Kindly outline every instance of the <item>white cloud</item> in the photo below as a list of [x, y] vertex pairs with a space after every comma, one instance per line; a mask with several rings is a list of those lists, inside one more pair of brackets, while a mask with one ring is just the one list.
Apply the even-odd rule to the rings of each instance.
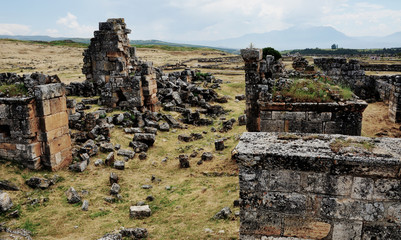
[[18, 24], [4, 24], [0, 23], [0, 34], [3, 35], [29, 35], [31, 32], [30, 26]]
[[71, 13], [69, 12], [68, 11], [67, 16], [59, 18], [57, 21], [57, 24], [62, 25], [67, 28], [70, 29], [70, 34], [77, 36], [87, 37], [92, 35], [94, 30], [95, 30], [95, 27], [86, 25], [81, 25], [78, 21], [77, 17]]
[[350, 36], [385, 36], [401, 30], [401, 10], [388, 9], [381, 5], [377, 4], [371, 4], [363, 2], [353, 4], [345, 11], [334, 11], [323, 19], [322, 18], [322, 23], [333, 26]]
[[47, 36], [48, 35], [52, 37], [57, 37], [59, 35], [59, 31], [56, 29], [46, 29]]

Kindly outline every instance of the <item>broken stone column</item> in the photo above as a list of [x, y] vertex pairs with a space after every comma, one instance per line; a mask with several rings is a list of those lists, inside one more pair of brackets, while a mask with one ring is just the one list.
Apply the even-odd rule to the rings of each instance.
[[39, 127], [40, 133], [38, 137], [39, 142], [42, 144], [42, 152], [41, 161], [42, 165], [53, 170], [57, 170], [70, 164], [72, 160], [71, 149], [71, 140], [69, 132], [67, 107], [66, 106], [65, 87], [61, 84], [50, 84], [46, 85], [40, 85], [35, 87], [34, 90], [36, 102], [37, 114], [39, 122]]
[[241, 54], [245, 62], [245, 71], [246, 93], [246, 102], [247, 130], [250, 132], [255, 132], [260, 131], [260, 124], [258, 123], [259, 119], [259, 107], [257, 101], [259, 97], [258, 83], [260, 82], [260, 77], [259, 73], [260, 67], [260, 62], [262, 59], [262, 49], [246, 48], [248, 49], [241, 49]]

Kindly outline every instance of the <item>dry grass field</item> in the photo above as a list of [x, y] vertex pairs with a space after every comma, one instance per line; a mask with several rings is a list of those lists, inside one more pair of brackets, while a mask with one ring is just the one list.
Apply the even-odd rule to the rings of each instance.
[[[33, 231], [35, 239], [96, 239], [109, 232], [125, 227], [140, 227], [147, 228], [149, 232], [149, 239], [238, 239], [239, 218], [234, 215], [240, 208], [233, 208], [233, 201], [239, 198], [238, 170], [236, 164], [231, 159], [231, 150], [235, 147], [242, 132], [246, 131], [245, 126], [239, 126], [235, 122], [233, 130], [226, 133], [210, 132], [212, 126], [204, 127], [188, 126], [188, 129], [180, 129], [175, 132], [159, 132], [154, 146], [150, 149], [146, 160], [140, 160], [136, 157], [126, 163], [126, 169], [122, 171], [104, 166], [94, 167], [93, 162], [97, 159], [104, 159], [106, 155], [100, 154], [92, 158], [88, 169], [82, 173], [74, 173], [64, 169], [55, 173], [43, 171], [29, 171], [4, 160], [0, 165], [0, 179], [7, 179], [19, 185], [22, 190], [15, 192], [10, 192], [16, 209], [20, 210], [21, 216], [15, 219], [0, 215], [0, 222], [6, 222], [8, 227], [23, 227]], [[63, 82], [82, 81], [84, 77], [81, 72], [83, 48], [47, 46], [37, 44], [0, 40], [0, 72], [16, 72], [20, 74], [38, 71], [47, 74], [57, 74]], [[207, 70], [224, 81], [217, 93], [231, 97], [229, 102], [221, 105], [226, 109], [232, 110], [224, 117], [237, 119], [245, 111], [245, 101], [235, 102], [234, 95], [245, 93], [244, 72], [239, 70]], [[136, 52], [138, 56], [149, 61], [153, 61], [155, 66], [179, 63], [192, 58], [208, 58], [228, 56], [221, 52], [209, 50], [183, 51], [166, 51], [158, 49], [139, 48]], [[401, 125], [389, 123], [386, 119], [386, 108], [380, 103], [370, 105], [364, 114], [363, 136], [373, 136], [378, 132], [388, 131], [391, 137]], [[150, 194], [156, 199], [148, 203], [152, 211], [152, 217], [140, 220], [129, 219], [129, 207], [140, 201], [144, 201]], [[34, 190], [25, 185], [24, 181], [32, 176], [51, 177], [56, 173], [62, 180], [47, 190]], [[109, 203], [103, 200], [110, 194], [109, 175], [112, 171], [119, 174], [122, 200], [116, 203]], [[89, 211], [82, 211], [80, 204], [68, 205], [64, 192], [71, 186], [84, 194], [83, 199], [89, 200]], [[120, 143], [123, 149], [129, 149], [129, 141], [133, 138], [133, 134], [125, 134], [121, 128], [116, 127], [112, 131], [112, 144]], [[201, 132], [206, 132], [203, 139], [187, 143], [178, 141], [177, 136], [183, 133]], [[179, 169], [178, 155], [184, 153], [189, 154], [197, 150], [198, 156], [190, 159], [191, 168], [187, 169]], [[233, 212], [232, 217], [226, 220], [212, 220], [213, 215], [228, 205]], [[227, 137], [225, 151], [217, 152], [214, 148], [214, 140]], [[206, 151], [214, 153], [214, 159], [197, 166], [201, 154]], [[217, 130], [221, 125], [221, 119], [214, 119], [214, 126]], [[140, 187], [146, 183], [154, 187], [146, 190]], [[32, 199], [40, 199], [40, 204], [30, 205]], [[152, 174], [161, 181], [151, 182]], [[194, 61], [187, 63], [191, 66], [199, 64]], [[175, 118], [179, 118], [179, 114], [170, 112]], [[171, 186], [171, 190], [166, 190], [166, 186]], [[93, 106], [92, 110], [100, 106]], [[166, 163], [161, 160], [167, 158]]]

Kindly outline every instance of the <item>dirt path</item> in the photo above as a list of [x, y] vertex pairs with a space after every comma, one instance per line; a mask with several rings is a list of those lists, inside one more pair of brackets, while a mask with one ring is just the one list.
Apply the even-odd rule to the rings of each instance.
[[380, 102], [370, 104], [366, 109], [363, 114], [362, 133], [363, 136], [374, 137], [392, 137], [401, 138], [401, 133], [400, 128], [401, 124], [396, 124], [391, 122], [388, 117], [388, 104], [381, 102]]

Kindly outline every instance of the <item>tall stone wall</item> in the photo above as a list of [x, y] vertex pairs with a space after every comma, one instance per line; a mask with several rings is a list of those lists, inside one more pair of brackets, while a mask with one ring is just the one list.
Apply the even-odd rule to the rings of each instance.
[[239, 143], [233, 152], [233, 157], [239, 165], [240, 203], [240, 239], [334, 239], [398, 239], [401, 234], [401, 183], [400, 179], [401, 159], [400, 139], [381, 138], [376, 139], [338, 135], [283, 134], [274, 133], [244, 133]]
[[[136, 57], [136, 48], [130, 46], [128, 35], [131, 31], [126, 25], [123, 18], [109, 19], [105, 22], [99, 22], [99, 30], [94, 32], [94, 35], [88, 48], [84, 53], [84, 65], [82, 71], [86, 76], [86, 80], [83, 84], [76, 83], [72, 83], [68, 88], [70, 95], [100, 95], [100, 104], [113, 108], [117, 107], [126, 108], [139, 108], [146, 107], [153, 111], [158, 108], [156, 76], [151, 62], [145, 62], [139, 61]], [[79, 91], [84, 88], [92, 94]]]
[[0, 98], [0, 157], [3, 158], [16, 161], [25, 166], [31, 169], [38, 169], [44, 167], [48, 168], [52, 170], [57, 170], [69, 164], [72, 160], [71, 153], [71, 143], [68, 125], [68, 116], [66, 106], [65, 87], [61, 84], [48, 84], [33, 87], [34, 96], [26, 97]]

